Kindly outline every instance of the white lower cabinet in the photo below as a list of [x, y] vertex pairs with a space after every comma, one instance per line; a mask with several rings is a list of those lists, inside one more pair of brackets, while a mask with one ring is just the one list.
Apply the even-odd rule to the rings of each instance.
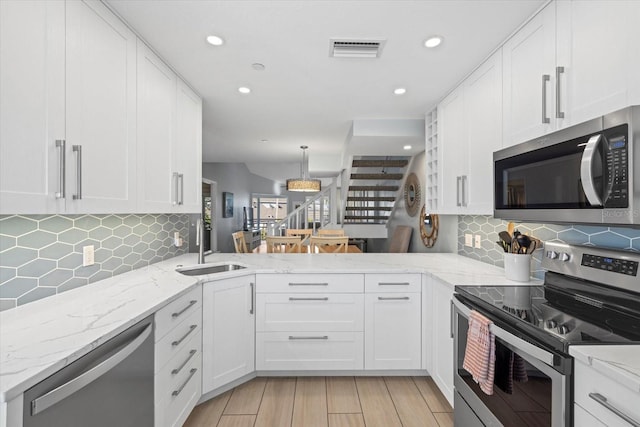
[[254, 284], [255, 276], [252, 275], [204, 283], [203, 291], [203, 395], [253, 372], [255, 368], [254, 360], [255, 314]]
[[454, 371], [453, 350], [454, 343], [451, 334], [451, 321], [452, 317], [451, 308], [451, 302], [454, 292], [453, 286], [434, 278], [429, 278], [427, 284], [431, 287], [432, 295], [432, 304], [431, 308], [432, 314], [432, 368], [430, 372], [434, 381], [448, 401], [453, 407], [453, 375]]
[[421, 293], [417, 293], [374, 293], [365, 295], [365, 369], [421, 369]]
[[574, 425], [577, 426], [602, 427], [607, 427], [607, 426], [579, 405], [575, 403], [574, 408]]
[[166, 305], [155, 313], [155, 366], [154, 387], [155, 427], [168, 427], [181, 426], [197, 403], [202, 393], [202, 286], [197, 286], [192, 290]]

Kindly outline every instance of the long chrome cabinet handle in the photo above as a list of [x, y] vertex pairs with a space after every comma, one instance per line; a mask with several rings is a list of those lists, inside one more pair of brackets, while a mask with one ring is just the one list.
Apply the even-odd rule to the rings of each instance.
[[196, 354], [197, 350], [193, 349], [191, 351], [190, 349], [189, 355], [185, 361], [178, 367], [172, 370], [170, 374], [175, 375], [179, 373], [187, 364], [195, 354]]
[[175, 341], [174, 341], [170, 344], [175, 347], [176, 346], [180, 345], [197, 327], [197, 325], [190, 325], [190, 328], [188, 332], [179, 339]]
[[327, 297], [289, 297], [289, 301], [327, 301], [330, 299]]
[[254, 314], [254, 307], [255, 301], [254, 290], [254, 286], [255, 286], [253, 282], [250, 283], [251, 301], [250, 309], [249, 313], [252, 314]]
[[177, 312], [172, 313], [172, 318], [176, 318], [183, 314], [184, 313], [190, 308], [197, 303], [197, 300], [191, 300], [188, 305], [181, 310]]
[[289, 336], [288, 339], [291, 340], [328, 340], [329, 337], [326, 335], [322, 336]]
[[451, 300], [450, 301], [450, 337], [453, 338], [454, 338], [454, 322], [455, 316], [454, 303], [453, 299]]
[[378, 285], [381, 286], [408, 286], [411, 284], [408, 282], [379, 282]]
[[609, 403], [607, 398], [602, 395], [598, 393], [589, 393], [588, 396], [621, 418], [634, 427], [640, 427], [640, 422], [634, 419]]
[[564, 112], [561, 111], [561, 93], [560, 78], [561, 74], [563, 74], [565, 70], [563, 66], [557, 66], [556, 69], [556, 118], [564, 118], [565, 116]]
[[76, 153], [77, 171], [76, 180], [76, 194], [73, 195], [73, 200], [82, 200], [82, 145], [72, 145], [72, 151]]
[[289, 286], [327, 286], [330, 284], [328, 283], [301, 283], [291, 282], [290, 281]]
[[466, 196], [465, 185], [467, 181], [467, 177], [466, 175], [462, 175], [461, 178], [461, 205], [462, 207], [466, 207], [467, 205]]
[[66, 140], [56, 140], [55, 145], [58, 150], [59, 170], [59, 191], [55, 195], [56, 199], [64, 199], [66, 196]]
[[192, 368], [188, 377], [182, 385], [176, 390], [172, 391], [172, 396], [176, 397], [177, 396], [181, 393], [191, 379], [195, 374], [197, 372], [197, 368]]
[[546, 90], [547, 86], [547, 82], [550, 81], [550, 75], [546, 74], [543, 74], [542, 77], [542, 123], [547, 124], [545, 123], [550, 123], [550, 119], [547, 115], [547, 107], [546, 109], [547, 99]]
[[457, 176], [456, 179], [456, 206], [460, 207], [461, 206], [460, 197], [460, 185], [462, 178], [461, 176]]
[[172, 175], [173, 193], [172, 204], [174, 205], [178, 205], [178, 196], [179, 198], [178, 191], [179, 180], [178, 178], [179, 174], [175, 171]]
[[88, 385], [102, 376], [119, 364], [140, 347], [151, 333], [153, 328], [150, 324], [136, 337], [123, 348], [115, 354], [84, 373], [74, 378], [66, 383], [31, 401], [31, 414], [36, 415], [41, 412], [54, 405]]
[[178, 205], [183, 205], [184, 203], [184, 174], [178, 174], [179, 188], [179, 194]]
[[410, 298], [409, 296], [399, 297], [384, 297], [380, 296], [379, 295], [378, 300], [410, 300]]

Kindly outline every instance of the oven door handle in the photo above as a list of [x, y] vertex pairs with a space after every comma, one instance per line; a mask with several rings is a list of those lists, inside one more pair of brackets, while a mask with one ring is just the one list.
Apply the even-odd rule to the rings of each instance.
[[[554, 355], [551, 353], [517, 337], [492, 323], [490, 326], [490, 330], [494, 335], [517, 349], [521, 350], [536, 359], [550, 366], [554, 366]], [[452, 300], [455, 307], [462, 315], [468, 319], [470, 315], [471, 309], [458, 300], [454, 296]]]
[[602, 138], [600, 133], [591, 137], [588, 141], [584, 149], [582, 156], [580, 170], [580, 175], [583, 189], [587, 199], [592, 206], [602, 206], [602, 201], [595, 188], [592, 166], [595, 157], [597, 153], [597, 148]]

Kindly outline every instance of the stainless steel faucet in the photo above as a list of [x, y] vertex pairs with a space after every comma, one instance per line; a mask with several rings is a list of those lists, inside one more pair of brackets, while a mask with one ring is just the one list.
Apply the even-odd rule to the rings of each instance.
[[199, 246], [198, 257], [198, 264], [205, 264], [204, 257], [204, 223], [203, 219], [198, 219], [196, 222], [196, 245]]

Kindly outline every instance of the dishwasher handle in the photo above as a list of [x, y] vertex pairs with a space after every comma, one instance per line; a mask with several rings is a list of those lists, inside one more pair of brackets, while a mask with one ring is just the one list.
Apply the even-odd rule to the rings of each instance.
[[31, 414], [36, 415], [78, 391], [99, 378], [118, 365], [141, 346], [144, 341], [150, 336], [153, 328], [153, 324], [149, 324], [141, 333], [115, 354], [87, 371], [62, 385], [31, 401]]

